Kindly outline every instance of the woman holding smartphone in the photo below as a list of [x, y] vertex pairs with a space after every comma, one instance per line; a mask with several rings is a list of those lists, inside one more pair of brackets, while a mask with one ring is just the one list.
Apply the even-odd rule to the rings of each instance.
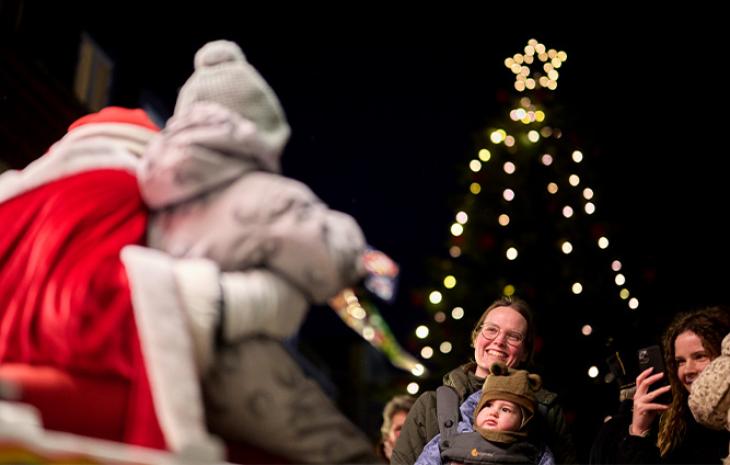
[[[636, 379], [636, 390], [633, 400], [633, 410], [630, 425], [618, 445], [618, 463], [720, 463], [726, 454], [730, 432], [706, 429], [695, 421], [688, 406], [688, 398], [692, 383], [706, 366], [719, 355], [722, 338], [730, 331], [730, 314], [726, 308], [710, 307], [677, 315], [665, 332], [662, 341], [669, 385], [652, 390], [652, 385], [664, 377], [664, 373], [653, 373], [651, 368], [642, 371]], [[656, 402], [659, 396], [671, 390], [672, 400], [668, 405]]]

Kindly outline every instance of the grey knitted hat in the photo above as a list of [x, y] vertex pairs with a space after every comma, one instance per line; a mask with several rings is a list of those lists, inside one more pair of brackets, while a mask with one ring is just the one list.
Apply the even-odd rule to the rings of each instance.
[[175, 117], [190, 110], [195, 102], [212, 102], [220, 104], [254, 123], [266, 150], [278, 157], [288, 140], [290, 129], [280, 104], [273, 91], [253, 66], [249, 64], [239, 46], [231, 41], [220, 40], [206, 43], [196, 54], [194, 59], [195, 71], [180, 90], [175, 109]]

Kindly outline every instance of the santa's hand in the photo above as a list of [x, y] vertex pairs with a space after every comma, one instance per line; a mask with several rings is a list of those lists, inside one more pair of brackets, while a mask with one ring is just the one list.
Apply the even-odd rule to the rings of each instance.
[[215, 342], [231, 342], [243, 337], [255, 334], [262, 334], [278, 339], [284, 339], [293, 335], [300, 327], [309, 305], [302, 294], [275, 273], [260, 269], [238, 272], [221, 272], [215, 263], [206, 259], [180, 259], [175, 261], [173, 267], [178, 293], [185, 309], [195, 348], [197, 365], [203, 373], [210, 364]]
[[254, 269], [250, 271], [222, 273], [221, 284], [223, 296], [221, 335], [225, 341], [230, 342], [247, 335], [256, 334], [264, 334], [277, 339], [285, 339], [295, 334], [300, 327], [309, 307], [304, 295], [277, 274], [263, 269]]

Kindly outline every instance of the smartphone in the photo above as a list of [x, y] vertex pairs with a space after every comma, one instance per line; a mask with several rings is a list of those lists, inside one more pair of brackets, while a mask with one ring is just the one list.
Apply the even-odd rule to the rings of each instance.
[[[655, 374], [661, 372], [665, 374], [662, 378], [651, 385], [648, 392], [651, 392], [661, 387], [669, 385], [668, 373], [665, 367], [664, 361], [661, 349], [658, 345], [653, 345], [638, 350], [638, 365], [640, 373], [650, 367], [654, 368], [651, 374]], [[666, 392], [655, 399], [653, 402], [668, 405], [671, 403], [671, 392]]]

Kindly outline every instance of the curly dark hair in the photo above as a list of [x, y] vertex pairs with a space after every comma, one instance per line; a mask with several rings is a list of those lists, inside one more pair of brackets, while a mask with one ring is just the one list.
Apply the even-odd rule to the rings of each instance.
[[730, 332], [730, 311], [723, 307], [713, 306], [679, 314], [674, 318], [664, 333], [662, 341], [664, 355], [670, 382], [672, 394], [672, 400], [668, 410], [661, 417], [657, 444], [660, 450], [661, 455], [664, 456], [680, 443], [685, 437], [689, 422], [692, 416], [688, 404], [689, 394], [678, 378], [678, 365], [675, 359], [675, 341], [679, 335], [687, 331], [695, 333], [700, 339], [705, 350], [708, 354], [710, 359], [714, 359], [720, 355], [722, 339]]

